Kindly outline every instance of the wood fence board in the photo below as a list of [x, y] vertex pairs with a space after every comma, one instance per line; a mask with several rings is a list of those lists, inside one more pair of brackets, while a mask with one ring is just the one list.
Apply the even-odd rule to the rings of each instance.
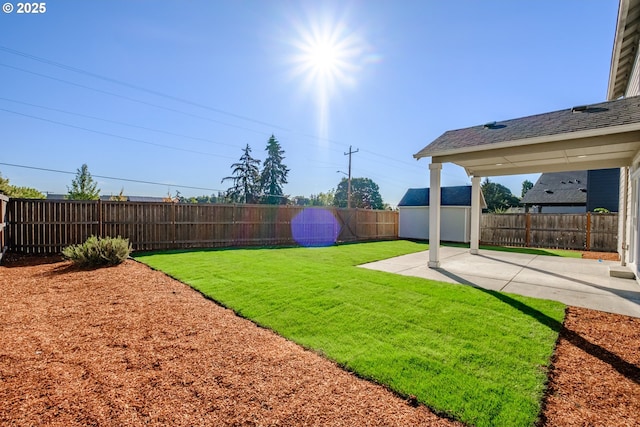
[[9, 199], [6, 195], [0, 194], [0, 262], [4, 254], [8, 247], [7, 234], [7, 229], [6, 225], [8, 220], [7, 216], [8, 212], [7, 206]]
[[492, 245], [511, 246], [524, 246], [548, 248], [606, 251], [617, 252], [617, 246], [618, 214], [546, 214], [483, 214], [481, 221], [481, 243]]
[[[11, 251], [26, 253], [58, 253], [66, 246], [83, 242], [91, 235], [129, 238], [135, 251], [186, 248], [297, 244], [291, 228], [295, 217], [300, 215], [305, 235], [312, 237], [307, 243], [314, 244], [313, 236], [338, 235], [337, 241], [353, 241], [397, 238], [398, 213], [389, 211], [366, 211], [357, 209], [309, 208], [293, 206], [196, 204], [183, 204], [142, 202], [42, 200], [11, 199], [6, 203], [7, 225], [0, 230]], [[315, 209], [331, 211], [332, 222], [327, 219], [316, 220], [317, 216], [310, 213]], [[317, 242], [324, 241], [319, 236]]]

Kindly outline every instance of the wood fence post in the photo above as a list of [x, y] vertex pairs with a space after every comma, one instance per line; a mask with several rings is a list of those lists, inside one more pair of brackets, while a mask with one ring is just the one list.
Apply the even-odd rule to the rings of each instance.
[[525, 243], [526, 247], [530, 247], [531, 241], [531, 215], [530, 213], [526, 213], [526, 224]]
[[591, 244], [591, 213], [587, 211], [586, 218], [586, 250], [590, 252]]
[[103, 236], [103, 223], [102, 200], [98, 199], [97, 203], [98, 217], [98, 237], [102, 238]]
[[172, 243], [173, 248], [176, 248], [176, 237], [177, 233], [176, 218], [176, 203], [171, 203], [171, 214], [172, 234], [173, 234]]

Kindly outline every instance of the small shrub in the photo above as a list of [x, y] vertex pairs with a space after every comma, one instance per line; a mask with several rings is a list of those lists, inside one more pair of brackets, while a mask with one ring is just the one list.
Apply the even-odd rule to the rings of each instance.
[[120, 237], [114, 238], [109, 237], [101, 238], [92, 235], [82, 244], [65, 247], [62, 252], [65, 257], [78, 265], [83, 266], [117, 265], [127, 259], [132, 249], [128, 239]]

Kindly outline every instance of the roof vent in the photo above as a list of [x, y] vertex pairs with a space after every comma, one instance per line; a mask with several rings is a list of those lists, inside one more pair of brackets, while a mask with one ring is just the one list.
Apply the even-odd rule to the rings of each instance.
[[492, 122], [484, 123], [483, 128], [487, 129], [491, 129], [495, 127], [496, 126], [496, 122], [494, 121]]
[[587, 190], [586, 188], [579, 188], [578, 190], [582, 192], [585, 192], [586, 194]]
[[545, 191], [544, 189], [545, 193], [549, 194], [553, 194], [553, 191], [549, 189], [545, 189]]
[[573, 184], [574, 182], [571, 180], [568, 181], [569, 184]]
[[581, 106], [576, 106], [571, 109], [571, 110], [573, 113], [578, 112], [583, 112], [587, 110], [588, 110], [589, 106], [587, 105], [579, 105]]
[[575, 182], [579, 184], [580, 182], [580, 180], [576, 179]]
[[566, 182], [565, 181], [561, 181], [562, 184], [566, 184]]

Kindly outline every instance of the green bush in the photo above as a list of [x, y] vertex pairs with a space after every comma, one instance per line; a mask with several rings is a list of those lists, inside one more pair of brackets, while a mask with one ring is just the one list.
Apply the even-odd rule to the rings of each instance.
[[109, 237], [101, 238], [92, 235], [82, 244], [65, 247], [62, 252], [65, 258], [69, 259], [78, 265], [83, 266], [117, 265], [127, 259], [132, 249], [128, 239], [120, 237], [114, 238]]

